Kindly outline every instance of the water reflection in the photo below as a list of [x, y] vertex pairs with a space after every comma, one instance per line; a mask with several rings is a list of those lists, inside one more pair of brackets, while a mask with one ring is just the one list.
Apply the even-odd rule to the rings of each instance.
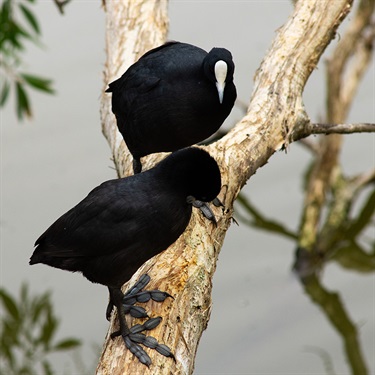
[[343, 342], [346, 357], [351, 368], [353, 374], [362, 374], [364, 375], [368, 373], [358, 336], [357, 326], [352, 322], [348, 312], [347, 312], [338, 292], [333, 292], [329, 291], [323, 286], [319, 277], [316, 273], [300, 278], [302, 284], [306, 293], [315, 304], [317, 304], [330, 323], [336, 330], [341, 337]]
[[[375, 242], [372, 224], [375, 208], [375, 189], [368, 189], [364, 187], [373, 179], [369, 178], [356, 189], [352, 189], [353, 194], [347, 194], [345, 199], [339, 193], [339, 201], [334, 201], [334, 194], [325, 204], [325, 221], [316, 234], [316, 240], [309, 250], [300, 246], [300, 232], [294, 232], [278, 221], [266, 217], [250, 202], [249, 198], [241, 194], [237, 201], [241, 206], [242, 210], [237, 210], [237, 216], [240, 221], [250, 226], [294, 240], [297, 244], [292, 269], [297, 276], [306, 294], [314, 304], [318, 306], [330, 324], [340, 336], [342, 340], [344, 353], [352, 374], [364, 375], [369, 374], [358, 333], [359, 325], [354, 323], [348, 312], [349, 308], [343, 302], [339, 292], [329, 290], [322, 282], [321, 277], [323, 268], [330, 262], [334, 262], [347, 271], [354, 271], [362, 273], [373, 273], [375, 269]], [[317, 354], [322, 361], [327, 374], [335, 374], [334, 367], [334, 359], [323, 349], [309, 346], [305, 351]], [[329, 218], [333, 211], [337, 212], [338, 204], [341, 208], [341, 216], [334, 221], [334, 226]], [[346, 192], [349, 186], [352, 188], [353, 179], [346, 179], [342, 187], [346, 186]], [[353, 203], [360, 196], [363, 200], [359, 210]], [[356, 216], [352, 214], [355, 208], [359, 211]]]

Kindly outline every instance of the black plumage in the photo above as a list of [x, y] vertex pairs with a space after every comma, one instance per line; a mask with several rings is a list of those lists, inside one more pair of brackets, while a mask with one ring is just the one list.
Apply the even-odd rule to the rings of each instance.
[[112, 92], [112, 110], [116, 117], [118, 127], [133, 157], [133, 165], [135, 174], [142, 170], [140, 158], [152, 153], [159, 152], [174, 151], [197, 143], [207, 138], [217, 131], [231, 111], [236, 98], [236, 88], [233, 81], [234, 67], [231, 53], [223, 48], [214, 48], [208, 53], [202, 49], [189, 44], [177, 42], [169, 42], [147, 52], [118, 79], [110, 84], [106, 92]]
[[[112, 336], [122, 335], [126, 345], [144, 364], [149, 365], [151, 361], [145, 352], [131, 340], [131, 334], [124, 318], [123, 294], [120, 288], [137, 270], [147, 260], [169, 247], [182, 234], [189, 222], [192, 211], [192, 203], [196, 200], [205, 202], [212, 201], [219, 193], [221, 186], [220, 172], [216, 162], [206, 151], [198, 148], [188, 148], [174, 152], [153, 168], [137, 175], [104, 182], [89, 193], [87, 197], [53, 223], [37, 240], [35, 250], [30, 259], [30, 264], [42, 263], [65, 270], [82, 273], [88, 280], [108, 286], [110, 294], [110, 301], [107, 311], [107, 318], [110, 314], [113, 306], [117, 306], [120, 330]], [[159, 350], [162, 354], [172, 356], [171, 352]]]

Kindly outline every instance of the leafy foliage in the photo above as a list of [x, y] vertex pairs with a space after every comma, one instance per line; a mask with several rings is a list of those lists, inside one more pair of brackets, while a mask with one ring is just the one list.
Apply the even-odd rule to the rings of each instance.
[[35, 4], [35, 0], [4, 0], [0, 6], [0, 22], [1, 26], [0, 33], [0, 66], [2, 77], [0, 87], [0, 106], [4, 106], [8, 99], [12, 86], [16, 99], [16, 112], [19, 119], [32, 116], [31, 106], [27, 87], [51, 94], [54, 92], [52, 88], [52, 80], [21, 71], [22, 63], [21, 56], [25, 49], [26, 42], [32, 42], [37, 45], [40, 44], [41, 30], [37, 19], [32, 10], [32, 5]]
[[66, 338], [55, 342], [56, 333], [60, 323], [54, 314], [49, 292], [36, 296], [30, 296], [26, 283], [21, 288], [18, 301], [2, 288], [0, 290], [0, 301], [2, 320], [1, 320], [0, 343], [0, 356], [1, 364], [0, 373], [10, 375], [36, 374], [45, 375], [53, 374], [53, 368], [51, 362], [47, 359], [48, 355], [55, 352], [64, 351], [76, 348], [81, 345], [80, 341], [74, 338]]

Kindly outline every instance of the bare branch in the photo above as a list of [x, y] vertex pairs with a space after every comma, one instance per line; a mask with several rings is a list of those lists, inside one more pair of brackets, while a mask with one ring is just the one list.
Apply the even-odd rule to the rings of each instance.
[[311, 125], [311, 133], [314, 134], [323, 134], [321, 133], [328, 134], [336, 133], [345, 134], [357, 133], [368, 132], [375, 132], [375, 124], [371, 123], [363, 123], [341, 124], [329, 124], [315, 123]]
[[[353, 97], [357, 89], [362, 76], [366, 70], [372, 56], [374, 39], [369, 37], [373, 32], [374, 25], [372, 25], [371, 20], [374, 12], [375, 0], [360, 0], [356, 11], [345, 33], [338, 43], [330, 59], [327, 60], [327, 121], [334, 123], [342, 123], [346, 118], [352, 103]], [[368, 32], [369, 29], [373, 31]]]
[[[367, 30], [372, 29], [371, 20], [375, 4], [374, 0], [361, 0], [344, 35], [337, 44], [331, 58], [327, 60], [327, 120], [328, 124], [316, 123], [309, 123], [297, 129], [292, 135], [292, 139], [296, 140], [312, 134], [333, 134], [328, 137], [320, 138], [319, 146], [321, 148], [317, 154], [309, 179], [304, 202], [304, 210], [301, 221], [300, 230], [299, 246], [311, 253], [318, 251], [322, 253], [330, 250], [327, 244], [331, 239], [327, 233], [331, 234], [334, 229], [340, 225], [338, 218], [345, 220], [354, 195], [349, 193], [350, 189], [342, 187], [348, 185], [341, 173], [338, 157], [341, 148], [342, 140], [341, 134], [347, 134], [355, 132], [375, 132], [375, 124], [343, 124], [348, 113], [361, 78], [369, 64], [373, 42], [368, 40]], [[326, 204], [326, 192], [331, 189], [336, 199], [329, 209], [326, 222], [319, 233], [319, 227], [323, 208]]]
[[[132, 285], [141, 273], [148, 272], [152, 279], [150, 288], [165, 290], [176, 298], [172, 301], [150, 305], [154, 316], [161, 315], [164, 321], [151, 333], [160, 342], [166, 342], [175, 353], [176, 363], [166, 360], [159, 355], [150, 352], [152, 363], [149, 370], [135, 361], [131, 355], [118, 340], [112, 341], [107, 337], [97, 374], [143, 373], [148, 374], [191, 374], [194, 367], [194, 359], [200, 337], [209, 320], [211, 305], [212, 278], [216, 267], [216, 262], [227, 230], [232, 221], [233, 203], [243, 185], [256, 170], [267, 162], [274, 152], [289, 142], [288, 135], [310, 123], [302, 102], [302, 92], [307, 80], [325, 49], [335, 35], [336, 30], [351, 8], [352, 0], [310, 0], [297, 2], [294, 11], [284, 26], [279, 29], [276, 37], [256, 76], [253, 95], [246, 116], [224, 137], [206, 148], [217, 161], [221, 168], [224, 188], [219, 198], [226, 206], [225, 213], [218, 208], [213, 208], [218, 221], [217, 226], [210, 225], [198, 215], [194, 214], [186, 231], [174, 245], [145, 264], [126, 285]], [[126, 2], [106, 2], [107, 20], [107, 62], [105, 68], [105, 85], [118, 76], [146, 50], [162, 43], [166, 35], [166, 2], [158, 0], [130, 0]], [[103, 93], [101, 110], [103, 131], [110, 144], [120, 176], [131, 173], [131, 158], [117, 130], [114, 117], [111, 112], [109, 96]], [[153, 165], [165, 155], [155, 154], [141, 160], [145, 169]]]
[[352, 189], [354, 192], [355, 193], [362, 188], [371, 183], [375, 183], [375, 169], [365, 173], [364, 173], [356, 177], [351, 181], [351, 185]]
[[363, 123], [341, 124], [329, 124], [315, 123], [311, 125], [311, 134], [347, 134], [367, 132], [375, 132], [375, 124], [369, 123]]
[[314, 134], [351, 134], [356, 133], [375, 132], [375, 124], [371, 123], [332, 124], [316, 123], [309, 123], [298, 133], [293, 133], [292, 140], [295, 141], [302, 139]]
[[64, 7], [72, 0], [53, 0], [58, 9], [61, 14], [64, 14]]

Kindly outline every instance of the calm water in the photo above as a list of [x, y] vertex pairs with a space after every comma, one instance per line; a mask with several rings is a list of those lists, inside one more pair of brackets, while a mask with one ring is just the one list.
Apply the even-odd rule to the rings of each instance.
[[[54, 78], [58, 95], [52, 97], [36, 94], [32, 96], [35, 118], [31, 123], [18, 124], [9, 105], [1, 115], [1, 207], [1, 285], [16, 294], [22, 281], [28, 282], [33, 293], [51, 290], [57, 314], [62, 320], [60, 336], [78, 336], [86, 343], [79, 354], [88, 369], [95, 365], [96, 358], [92, 348], [93, 343], [101, 345], [108, 325], [104, 317], [108, 293], [104, 287], [91, 284], [80, 276], [41, 266], [28, 267], [28, 260], [36, 238], [59, 216], [85, 196], [89, 190], [104, 180], [115, 177], [107, 144], [100, 131], [99, 108], [99, 95], [102, 85], [101, 71], [104, 61], [104, 15], [97, 2], [76, 0], [67, 9], [66, 16], [59, 16], [51, 3], [44, 0], [37, 5], [44, 36], [45, 50], [30, 48], [27, 56], [28, 70]], [[349, 270], [332, 261], [325, 266], [319, 277], [303, 285], [291, 270], [295, 254], [295, 243], [289, 239], [252, 228], [240, 221], [240, 226], [232, 225], [228, 232], [220, 257], [214, 280], [212, 315], [208, 327], [201, 340], [196, 361], [195, 374], [352, 374], [348, 358], [355, 355], [355, 363], [364, 362], [369, 374], [375, 374], [374, 356], [375, 284], [374, 273]], [[214, 46], [224, 46], [232, 51], [236, 64], [236, 81], [240, 99], [246, 103], [251, 93], [252, 77], [271, 41], [275, 31], [286, 19], [291, 9], [290, 1], [201, 2], [171, 1], [171, 39], [190, 42], [208, 49]], [[309, 152], [297, 145], [292, 145], [287, 153], [278, 153], [250, 179], [243, 192], [266, 218], [276, 220], [291, 231], [297, 231], [303, 199], [302, 176], [310, 160]], [[346, 136], [341, 160], [347, 176], [371, 169], [374, 165], [375, 139], [373, 134]], [[374, 64], [360, 89], [349, 120], [374, 122], [375, 75]], [[308, 112], [315, 121], [324, 109], [323, 84], [324, 67], [322, 64], [309, 82], [304, 96]], [[73, 373], [68, 356], [54, 358], [58, 374]], [[226, 124], [227, 128], [241, 117], [241, 112], [236, 109]], [[374, 228], [366, 233], [367, 239], [374, 239]], [[245, 213], [237, 206], [237, 213]]]

